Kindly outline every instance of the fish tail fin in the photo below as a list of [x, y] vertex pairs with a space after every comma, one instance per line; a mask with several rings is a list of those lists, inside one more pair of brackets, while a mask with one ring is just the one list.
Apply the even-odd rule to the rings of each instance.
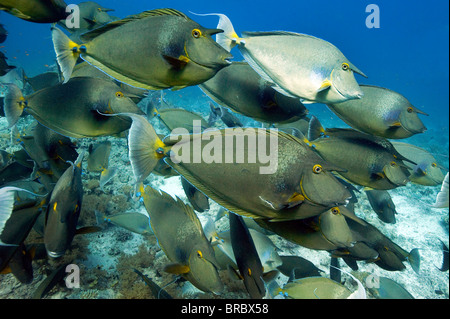
[[117, 168], [115, 167], [111, 168], [106, 168], [102, 170], [100, 177], [100, 189], [104, 190], [103, 189], [103, 187], [115, 176], [117, 172]]
[[360, 280], [359, 280], [350, 273], [340, 268], [339, 268], [332, 265], [330, 267], [331, 270], [331, 267], [337, 270], [346, 274], [352, 278], [357, 283], [358, 287], [358, 289], [350, 295], [347, 299], [367, 299], [367, 297], [365, 289]]
[[53, 43], [57, 58], [57, 61], [61, 71], [64, 78], [64, 82], [62, 83], [67, 83], [71, 77], [73, 69], [74, 68], [79, 57], [82, 52], [80, 45], [74, 42], [65, 34], [59, 29], [53, 26], [52, 31], [52, 37]]
[[223, 217], [228, 215], [229, 213], [225, 208], [221, 207], [217, 213], [215, 220], [216, 221], [217, 221]]
[[157, 110], [155, 101], [150, 99], [147, 103], [146, 109], [147, 119], [149, 119], [149, 120], [156, 116], [160, 115], [159, 114], [158, 110]]
[[237, 44], [241, 44], [242, 40], [236, 33], [230, 19], [226, 15], [222, 14], [217, 14], [219, 17], [219, 21], [217, 29], [221, 29], [225, 31], [216, 35], [216, 42], [229, 52]]
[[411, 250], [408, 256], [408, 260], [413, 270], [418, 274], [420, 270], [420, 259], [419, 248], [416, 248]]
[[244, 41], [237, 35], [232, 24], [230, 20], [226, 15], [217, 13], [203, 14], [198, 14], [191, 12], [193, 14], [200, 16], [219, 16], [219, 22], [217, 28], [225, 31], [216, 35], [216, 42], [224, 48], [225, 50], [230, 51], [237, 44], [239, 44]]
[[[0, 235], [1, 235], [13, 211], [15, 199], [15, 191], [25, 191], [19, 188], [13, 187], [5, 187], [0, 189]], [[1, 241], [0, 238], [0, 246], [18, 246], [14, 244], [8, 244]]]
[[24, 109], [27, 105], [27, 102], [23, 96], [21, 89], [14, 84], [7, 84], [8, 90], [4, 100], [4, 110], [6, 118], [8, 122], [8, 128], [13, 127], [17, 122], [22, 114]]
[[319, 138], [323, 135], [325, 131], [319, 120], [314, 116], [312, 116], [309, 124], [308, 135], [308, 137], [309, 141], [313, 141]]
[[449, 206], [449, 174], [448, 171], [442, 183], [441, 189], [438, 194], [435, 203], [431, 206], [434, 208], [444, 208]]
[[20, 143], [21, 139], [20, 141], [22, 135], [16, 125], [14, 125], [11, 129], [10, 136], [11, 134], [11, 145], [15, 145]]
[[127, 114], [119, 114], [129, 116], [132, 120], [132, 124], [130, 129], [128, 138], [129, 152], [129, 157], [135, 178], [135, 182], [138, 183], [143, 182], [156, 166], [159, 160], [164, 157], [167, 146], [161, 141], [153, 127], [144, 117], [139, 115], [126, 113]]
[[279, 285], [276, 280], [272, 280], [272, 281], [265, 283], [266, 289], [266, 299], [274, 299], [275, 296], [279, 295], [283, 295], [282, 290], [282, 289]]
[[209, 218], [208, 216], [207, 221], [204, 227], [204, 232], [206, 237], [213, 245], [216, 240], [217, 234], [217, 232], [215, 226], [214, 220], [210, 217]]
[[80, 168], [81, 168], [82, 162], [85, 156], [86, 151], [84, 149], [79, 155], [77, 159], [74, 164], [76, 166]]
[[95, 216], [97, 225], [100, 226], [104, 225], [106, 222], [106, 216], [97, 210], [93, 211], [95, 212]]

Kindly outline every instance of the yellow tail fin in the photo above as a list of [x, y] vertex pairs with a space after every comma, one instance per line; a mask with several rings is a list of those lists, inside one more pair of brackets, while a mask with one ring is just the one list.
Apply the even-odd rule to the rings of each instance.
[[64, 78], [64, 83], [68, 82], [71, 77], [73, 69], [75, 66], [77, 61], [81, 53], [86, 53], [86, 48], [84, 45], [80, 45], [74, 42], [65, 34], [58, 28], [52, 27], [52, 38], [55, 51], [57, 56], [57, 60]]
[[236, 45], [241, 43], [242, 39], [236, 33], [232, 24], [230, 20], [226, 15], [217, 13], [205, 14], [197, 14], [193, 14], [200, 16], [208, 16], [215, 15], [219, 17], [219, 22], [217, 28], [222, 30], [225, 32], [216, 34], [216, 42], [224, 48], [225, 50], [230, 51]]
[[23, 96], [21, 90], [14, 84], [7, 84], [8, 90], [4, 100], [4, 110], [6, 118], [8, 122], [8, 128], [13, 127], [17, 122], [22, 114], [24, 109], [27, 105], [27, 102]]
[[159, 160], [165, 156], [168, 147], [161, 141], [153, 127], [142, 115], [128, 114], [118, 114], [121, 115], [126, 115], [130, 117], [133, 122], [130, 129], [128, 138], [129, 150], [129, 156], [136, 182], [137, 183], [143, 182], [156, 166]]

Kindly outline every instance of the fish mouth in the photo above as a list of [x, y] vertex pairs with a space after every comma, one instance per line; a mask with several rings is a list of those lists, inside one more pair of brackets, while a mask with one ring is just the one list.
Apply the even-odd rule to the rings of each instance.
[[221, 60], [221, 62], [213, 63], [209, 64], [205, 64], [199, 63], [194, 60], [191, 59], [192, 62], [202, 67], [210, 69], [217, 69], [217, 67], [222, 67], [231, 65], [232, 63], [231, 59], [234, 57], [226, 57]]
[[191, 61], [195, 64], [205, 68], [212, 69], [216, 69], [219, 67], [221, 68], [225, 66], [228, 66], [233, 63], [232, 62], [233, 56], [230, 54], [224, 57], [218, 62], [208, 63], [209, 64], [204, 63], [200, 63], [191, 58], [188, 53], [187, 50], [186, 43], [184, 47], [185, 56]]
[[361, 99], [365, 96], [364, 95], [363, 91], [355, 91], [354, 93], [348, 94], [343, 94], [336, 86], [335, 88], [339, 95], [340, 95], [344, 98], [350, 100]]
[[338, 85], [333, 85], [334, 88], [339, 95], [343, 98], [348, 100], [359, 99], [363, 98], [364, 97], [364, 93], [361, 89], [357, 90], [356, 90], [352, 93], [346, 94], [342, 92], [339, 89]]
[[431, 181], [437, 185], [441, 185], [442, 184], [442, 180], [439, 180], [432, 176], [431, 176], [428, 174], [427, 176], [429, 177]]
[[428, 129], [424, 126], [418, 129], [410, 129], [403, 125], [402, 124], [402, 128], [409, 132], [413, 134], [418, 134], [426, 132]]
[[348, 204], [351, 198], [352, 198], [351, 194], [347, 191], [349, 195], [344, 199], [340, 200], [342, 201], [324, 202], [320, 203], [313, 200], [309, 197], [307, 195], [305, 189], [304, 191], [303, 183], [303, 179], [301, 179], [300, 183], [300, 187], [301, 195], [304, 197], [304, 201], [307, 201], [311, 204], [318, 206], [335, 207], [344, 205]]

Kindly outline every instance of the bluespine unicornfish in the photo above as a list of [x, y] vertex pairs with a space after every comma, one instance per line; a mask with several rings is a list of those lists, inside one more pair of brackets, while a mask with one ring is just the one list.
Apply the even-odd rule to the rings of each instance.
[[214, 41], [210, 36], [224, 31], [217, 29], [208, 29], [203, 27], [189, 18], [182, 12], [172, 9], [156, 9], [127, 17], [118, 21], [114, 21], [82, 35], [82, 43], [76, 43], [69, 39], [61, 30], [56, 28], [52, 28], [52, 36], [58, 62], [61, 68], [64, 78], [68, 80], [79, 57], [90, 63], [117, 80], [139, 88], [157, 90], [169, 88], [180, 89], [188, 86], [200, 84], [214, 76], [217, 71], [230, 64], [229, 60], [232, 56]]
[[[351, 195], [343, 185], [330, 172], [339, 171], [339, 167], [331, 165], [320, 158], [301, 140], [276, 130], [262, 129], [253, 129], [249, 132], [243, 129], [229, 129], [209, 131], [208, 139], [201, 133], [178, 135], [174, 140], [170, 137], [161, 141], [153, 128], [145, 118], [129, 114], [133, 121], [129, 136], [129, 155], [136, 182], [142, 182], [152, 171], [160, 159], [164, 159], [171, 167], [207, 196], [229, 210], [244, 216], [277, 220], [287, 220], [305, 218], [318, 215], [339, 203], [344, 204]], [[265, 152], [270, 144], [273, 152], [269, 154], [265, 164], [250, 161], [247, 159], [262, 153], [258, 149], [258, 145], [264, 145]], [[216, 160], [205, 162], [192, 157], [210, 153], [210, 143], [215, 145]], [[252, 134], [259, 139], [256, 148], [248, 147], [244, 137]], [[189, 150], [194, 145], [198, 145], [201, 152], [194, 153]], [[237, 158], [243, 157], [243, 159], [227, 158], [231, 154], [236, 154]], [[229, 143], [231, 137], [242, 142]]]
[[47, 252], [50, 257], [55, 258], [61, 257], [65, 254], [66, 250], [70, 248], [72, 241], [77, 231], [78, 220], [80, 215], [83, 196], [83, 186], [81, 177], [82, 167], [82, 161], [84, 156], [84, 152], [79, 155], [76, 162], [69, 167], [60, 178], [56, 184], [52, 192], [47, 209], [44, 230], [44, 241]]
[[[233, 62], [230, 66], [221, 70], [211, 79], [198, 86], [213, 100], [222, 106], [230, 109], [234, 112], [250, 117], [256, 120], [268, 123], [282, 123], [293, 122], [306, 116], [308, 111], [299, 99], [286, 96], [278, 92], [266, 81], [255, 72], [247, 62]], [[222, 109], [218, 109], [219, 117]]]
[[231, 243], [235, 258], [239, 271], [241, 277], [243, 278], [245, 286], [249, 294], [252, 299], [262, 299], [265, 295], [266, 291], [263, 279], [263, 267], [251, 235], [241, 216], [232, 213], [229, 214]]
[[360, 87], [365, 96], [360, 99], [347, 101], [342, 103], [327, 104], [329, 108], [345, 122], [352, 127], [363, 132], [374, 135], [392, 139], [400, 139], [410, 137], [416, 134], [425, 132], [426, 128], [418, 116], [419, 114], [424, 115], [428, 115], [411, 104], [405, 97], [398, 93], [385, 88], [365, 85], [361, 85]]
[[352, 129], [343, 129], [339, 128], [331, 129], [324, 129], [316, 117], [311, 118], [309, 132], [309, 146], [325, 160], [337, 166], [341, 167], [346, 170], [338, 173], [352, 183], [374, 189], [387, 190], [406, 185], [409, 181], [408, 177], [410, 174], [406, 165], [403, 161], [410, 161], [400, 154], [387, 139], [359, 132]]
[[200, 290], [217, 294], [221, 293], [223, 286], [218, 274], [218, 265], [215, 259], [214, 250], [204, 234], [202, 226], [192, 207], [183, 203], [179, 198], [175, 199], [165, 192], [161, 192], [149, 187], [145, 188], [141, 187], [140, 192], [144, 200], [144, 204], [150, 218], [150, 223], [156, 237], [159, 245], [172, 263], [165, 266], [165, 271], [174, 274], [182, 276]]
[[354, 77], [354, 73], [366, 76], [348, 60], [336, 46], [324, 40], [308, 35], [283, 31], [259, 32], [243, 32], [241, 38], [237, 35], [229, 18], [223, 14], [211, 14], [219, 16], [218, 28], [223, 29], [224, 33], [218, 34], [216, 41], [228, 50], [237, 46], [247, 62], [261, 77], [272, 85], [274, 89], [288, 96], [300, 98], [306, 103], [338, 103], [353, 99], [358, 99], [362, 97], [363, 93]]
[[5, 113], [10, 128], [16, 124], [20, 116], [24, 111], [32, 115], [38, 122], [62, 135], [75, 138], [117, 135], [130, 128], [130, 120], [126, 118], [105, 116], [109, 114], [128, 112], [139, 114], [144, 114], [130, 98], [126, 96], [116, 84], [111, 81], [95, 78], [81, 77], [73, 79], [65, 84], [59, 84], [24, 97], [20, 89], [14, 85], [10, 85], [5, 101]]

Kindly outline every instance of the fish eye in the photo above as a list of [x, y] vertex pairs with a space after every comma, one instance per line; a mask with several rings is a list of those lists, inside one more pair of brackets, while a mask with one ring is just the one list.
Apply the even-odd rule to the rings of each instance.
[[437, 165], [436, 163], [432, 163], [431, 165], [434, 169], [435, 167], [436, 169]]
[[196, 29], [192, 30], [192, 36], [195, 38], [199, 38], [202, 34], [200, 30], [199, 29]]
[[341, 214], [340, 213], [340, 209], [337, 207], [333, 207], [335, 208], [332, 208], [331, 212], [335, 215]]
[[320, 174], [323, 170], [322, 166], [318, 164], [313, 167], [313, 172], [316, 174]]
[[119, 91], [115, 93], [115, 96], [119, 98], [125, 97], [123, 96], [125, 95], [121, 92]]
[[350, 68], [349, 64], [345, 63], [342, 64], [342, 69], [345, 71], [349, 70]]
[[199, 258], [203, 258], [202, 252], [199, 250], [197, 251], [197, 255]]
[[413, 108], [412, 107], [408, 107], [407, 110], [408, 113], [412, 113], [413, 112]]
[[396, 162], [392, 162], [390, 163], [391, 167], [396, 167], [397, 166]]

